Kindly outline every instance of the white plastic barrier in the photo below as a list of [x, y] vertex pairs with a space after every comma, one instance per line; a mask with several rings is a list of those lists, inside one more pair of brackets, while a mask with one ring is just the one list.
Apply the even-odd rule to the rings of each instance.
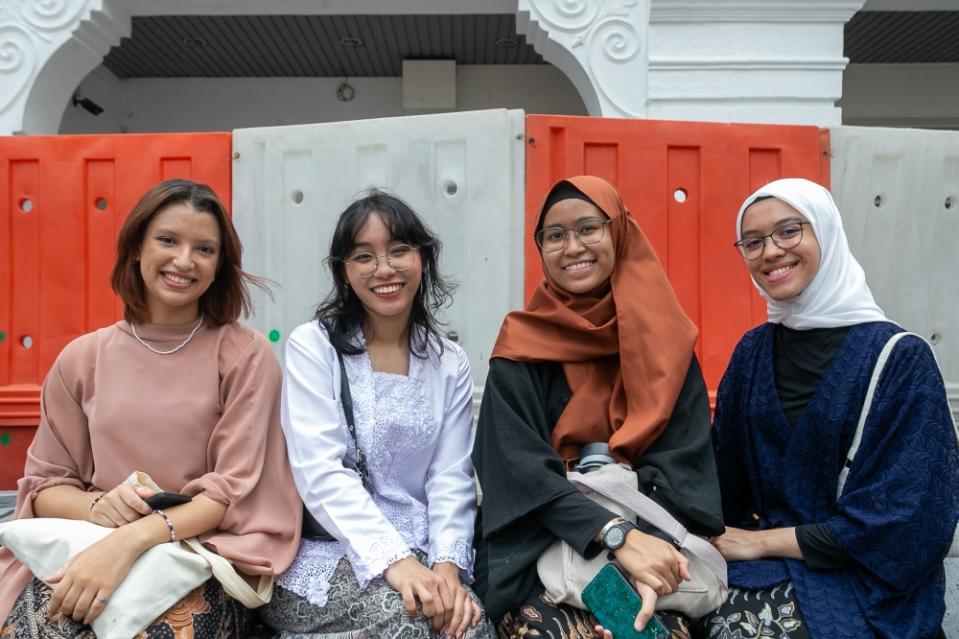
[[317, 304], [331, 288], [331, 277], [324, 263], [336, 218], [347, 205], [369, 187], [385, 187], [408, 202], [439, 235], [443, 243], [440, 270], [460, 284], [451, 307], [444, 312], [445, 328], [468, 351], [478, 391], [485, 382], [489, 355], [502, 320], [508, 311], [523, 307], [523, 257], [524, 113], [518, 110], [494, 110], [295, 126], [235, 130], [234, 134], [233, 206], [235, 223], [245, 246], [244, 269], [270, 278], [281, 285], [274, 290], [275, 301], [257, 291], [251, 325], [270, 337], [280, 359], [285, 338], [295, 326], [311, 319]]
[[831, 189], [842, 214], [851, 249], [863, 266], [871, 289], [879, 304], [891, 318], [909, 330], [925, 336], [933, 345], [943, 373], [954, 414], [959, 414], [959, 132], [857, 127], [831, 128]]

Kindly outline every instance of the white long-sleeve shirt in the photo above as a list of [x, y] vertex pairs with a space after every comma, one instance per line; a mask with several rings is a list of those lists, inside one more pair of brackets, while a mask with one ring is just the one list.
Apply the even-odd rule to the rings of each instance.
[[428, 554], [428, 564], [449, 561], [460, 567], [463, 580], [472, 580], [472, 542], [476, 499], [470, 455], [473, 443], [472, 410], [473, 385], [467, 356], [461, 348], [447, 340], [442, 357], [432, 352], [427, 360], [411, 355], [408, 376], [374, 372], [367, 354], [343, 357], [352, 397], [357, 437], [366, 457], [372, 493], [366, 491], [352, 467], [356, 456], [340, 401], [340, 372], [337, 355], [324, 330], [314, 321], [295, 328], [286, 345], [281, 417], [294, 479], [305, 506], [338, 541], [324, 542], [304, 540], [292, 566], [280, 577], [279, 584], [322, 607], [336, 566], [346, 554], [361, 588], [415, 548]]

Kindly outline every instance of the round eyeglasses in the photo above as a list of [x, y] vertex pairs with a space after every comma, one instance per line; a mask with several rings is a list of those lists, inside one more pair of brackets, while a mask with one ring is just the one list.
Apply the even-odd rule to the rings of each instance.
[[416, 247], [405, 244], [399, 244], [391, 247], [385, 254], [377, 255], [371, 252], [363, 251], [355, 253], [343, 261], [351, 273], [362, 279], [367, 279], [373, 276], [378, 267], [378, 260], [384, 257], [389, 266], [396, 271], [404, 271], [411, 267], [415, 261], [418, 250]]
[[771, 239], [776, 246], [782, 249], [792, 249], [802, 241], [803, 233], [803, 226], [811, 223], [807, 221], [793, 222], [782, 225], [766, 235], [749, 236], [738, 241], [733, 244], [739, 251], [743, 258], [747, 260], [753, 260], [759, 258], [763, 253], [767, 238]]
[[537, 244], [544, 253], [551, 253], [561, 250], [565, 247], [568, 236], [571, 231], [579, 242], [586, 245], [597, 243], [603, 239], [605, 227], [611, 223], [612, 219], [589, 218], [578, 221], [572, 229], [559, 226], [548, 226], [541, 229], [535, 234], [535, 240]]

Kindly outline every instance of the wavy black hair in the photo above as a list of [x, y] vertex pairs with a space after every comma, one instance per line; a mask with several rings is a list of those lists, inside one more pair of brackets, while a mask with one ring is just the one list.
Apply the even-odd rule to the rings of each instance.
[[315, 318], [326, 330], [335, 349], [345, 355], [354, 355], [364, 352], [364, 347], [354, 339], [357, 328], [372, 330], [366, 323], [366, 311], [348, 283], [345, 274], [345, 261], [356, 247], [356, 235], [372, 213], [379, 214], [394, 240], [404, 242], [419, 249], [423, 269], [420, 285], [414, 298], [410, 318], [410, 348], [413, 355], [425, 360], [431, 345], [441, 355], [444, 347], [439, 328], [442, 324], [435, 316], [436, 311], [450, 303], [455, 284], [441, 276], [438, 269], [438, 261], [441, 245], [439, 238], [423, 221], [410, 206], [398, 197], [372, 188], [362, 197], [351, 203], [340, 215], [331, 239], [327, 264], [331, 271], [334, 287], [316, 309]]

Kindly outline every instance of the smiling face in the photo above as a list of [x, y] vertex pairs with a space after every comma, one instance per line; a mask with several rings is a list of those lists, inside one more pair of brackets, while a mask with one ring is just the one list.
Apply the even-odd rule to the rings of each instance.
[[138, 256], [140, 274], [143, 281], [146, 301], [151, 323], [178, 324], [194, 321], [198, 318], [198, 303], [213, 281], [219, 263], [221, 237], [216, 218], [211, 214], [197, 211], [188, 203], [177, 203], [164, 208], [156, 214], [147, 226]]
[[422, 278], [422, 261], [418, 250], [414, 249], [410, 266], [402, 271], [395, 270], [388, 262], [386, 255], [393, 247], [408, 243], [392, 237], [388, 228], [379, 214], [371, 213], [355, 235], [355, 247], [347, 258], [363, 253], [370, 253], [376, 256], [376, 266], [371, 277], [365, 278], [349, 263], [344, 265], [346, 280], [366, 311], [369, 321], [396, 320], [407, 322]]
[[[820, 245], [810, 224], [803, 224], [802, 229], [802, 239], [796, 246], [784, 250], [773, 242], [771, 238], [766, 238], [762, 253], [756, 259], [746, 260], [747, 267], [755, 282], [774, 300], [783, 301], [796, 297], [806, 288], [818, 271], [821, 259]], [[801, 213], [788, 204], [776, 198], [770, 198], [755, 203], [747, 208], [742, 219], [742, 237], [767, 235], [789, 223], [808, 221]]]
[[[604, 284], [610, 278], [615, 262], [615, 252], [611, 230], [604, 226], [601, 240], [593, 244], [585, 244], [578, 240], [572, 232], [568, 232], [564, 247], [556, 252], [541, 252], [544, 267], [553, 282], [568, 292], [574, 294], [585, 294]], [[561, 229], [572, 229], [585, 220], [596, 219], [604, 222], [610, 218], [592, 203], [577, 199], [570, 198], [558, 202], [551, 207], [544, 218], [542, 228], [557, 227]]]

